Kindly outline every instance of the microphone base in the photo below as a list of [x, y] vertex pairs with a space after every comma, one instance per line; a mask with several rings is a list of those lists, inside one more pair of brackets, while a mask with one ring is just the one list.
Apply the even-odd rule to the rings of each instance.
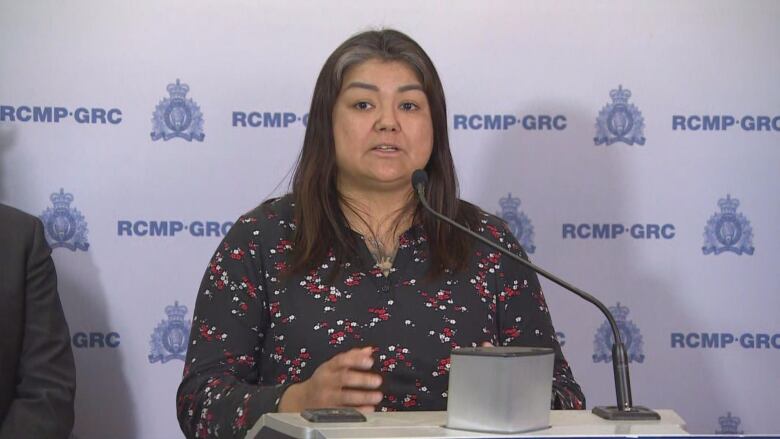
[[622, 420], [640, 421], [643, 420], [660, 420], [660, 415], [654, 411], [642, 406], [634, 406], [629, 410], [622, 410], [615, 406], [597, 406], [592, 409], [592, 413], [604, 419], [617, 421]]

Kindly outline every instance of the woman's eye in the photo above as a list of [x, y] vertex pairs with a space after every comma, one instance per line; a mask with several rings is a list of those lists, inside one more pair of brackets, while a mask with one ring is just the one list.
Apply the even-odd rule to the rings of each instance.
[[354, 105], [355, 108], [359, 110], [367, 110], [371, 108], [372, 107], [370, 103], [363, 101], [361, 101]]
[[410, 102], [406, 102], [402, 104], [401, 104], [400, 108], [405, 111], [412, 111], [418, 108], [420, 108], [415, 104]]

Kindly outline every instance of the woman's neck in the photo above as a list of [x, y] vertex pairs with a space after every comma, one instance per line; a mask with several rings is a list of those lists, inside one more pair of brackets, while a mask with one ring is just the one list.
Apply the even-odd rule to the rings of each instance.
[[342, 210], [351, 227], [360, 233], [369, 232], [379, 235], [384, 235], [391, 229], [403, 227], [401, 233], [411, 226], [411, 214], [408, 210], [412, 195], [411, 189], [404, 192], [367, 192], [352, 190], [340, 191], [342, 198]]
[[387, 276], [390, 268], [387, 264], [391, 265], [398, 247], [399, 236], [411, 226], [413, 213], [409, 208], [410, 202], [413, 195], [410, 189], [404, 192], [362, 191], [351, 188], [339, 188], [342, 197], [341, 208], [350, 227], [363, 236], [367, 246], [379, 265]]

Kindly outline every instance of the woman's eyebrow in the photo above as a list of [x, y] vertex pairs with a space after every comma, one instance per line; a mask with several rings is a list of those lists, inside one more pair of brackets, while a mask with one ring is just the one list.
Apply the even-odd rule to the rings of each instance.
[[[363, 82], [355, 81], [348, 84], [344, 89], [356, 88], [365, 89], [373, 91], [379, 91], [379, 87], [375, 85]], [[397, 90], [399, 92], [405, 92], [414, 90], [423, 91], [422, 85], [418, 84], [406, 84], [408, 85], [399, 86]]]
[[404, 92], [413, 90], [424, 91], [422, 85], [418, 84], [408, 84], [410, 85], [406, 85], [398, 87], [397, 91], [400, 92]]
[[374, 91], [379, 91], [379, 88], [375, 85], [367, 83], [361, 82], [359, 82], [355, 81], [357, 82], [352, 82], [345, 87], [345, 89], [355, 88], [359, 88], [366, 89]]

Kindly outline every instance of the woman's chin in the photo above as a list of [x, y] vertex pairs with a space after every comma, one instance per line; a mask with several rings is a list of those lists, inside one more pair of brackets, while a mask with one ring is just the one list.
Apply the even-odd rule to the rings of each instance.
[[366, 189], [373, 190], [380, 192], [397, 191], [411, 190], [411, 175], [395, 174], [393, 175], [374, 176], [376, 177], [364, 180], [361, 185]]
[[406, 185], [411, 188], [411, 172], [403, 172], [400, 171], [396, 172], [381, 174], [376, 176], [377, 183], [389, 186], [401, 186]]
[[351, 178], [343, 178], [339, 185], [341, 190], [349, 191], [350, 187], [363, 190], [374, 190], [383, 192], [390, 191], [394, 191], [411, 190], [411, 179], [412, 171], [404, 169], [396, 168], [383, 167], [373, 169], [361, 175], [352, 175]]

